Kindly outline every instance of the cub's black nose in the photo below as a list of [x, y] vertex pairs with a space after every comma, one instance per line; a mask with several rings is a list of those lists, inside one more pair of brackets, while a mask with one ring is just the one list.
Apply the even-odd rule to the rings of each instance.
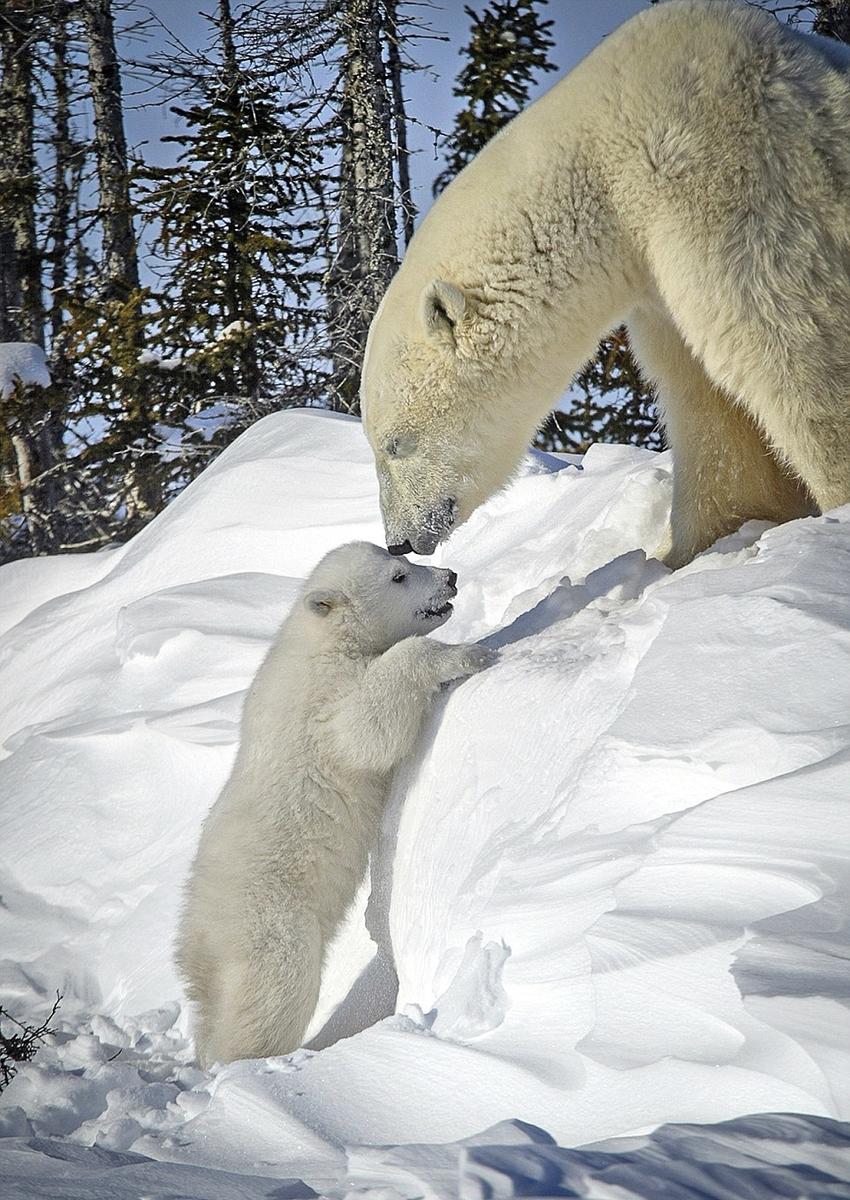
[[458, 577], [456, 572], [449, 570], [449, 587], [456, 587]]
[[403, 555], [412, 552], [412, 547], [409, 540], [405, 540], [403, 543], [388, 546], [388, 552], [393, 555]]

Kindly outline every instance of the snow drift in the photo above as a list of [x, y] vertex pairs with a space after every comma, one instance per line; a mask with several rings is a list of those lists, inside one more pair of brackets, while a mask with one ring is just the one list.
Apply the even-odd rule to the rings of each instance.
[[[416, 758], [398, 776], [369, 885], [328, 961], [314, 1032], [320, 1050], [203, 1073], [194, 1068], [170, 952], [180, 892], [202, 819], [233, 762], [242, 695], [305, 575], [328, 548], [355, 537], [381, 541], [373, 465], [357, 421], [299, 410], [267, 418], [243, 436], [163, 514], [128, 545], [97, 554], [14, 563], [0, 571], [0, 808], [3, 832], [0, 1001], [18, 1016], [40, 1015], [61, 990], [60, 1032], [2, 1095], [0, 1168], [17, 1179], [106, 1197], [160, 1178], [187, 1195], [295, 1195], [381, 1186], [396, 1195], [481, 1194], [584, 1185], [615, 1160], [624, 1195], [640, 1195], [648, 1159], [774, 1164], [818, 1160], [824, 1190], [841, 1175], [850, 1109], [850, 896], [850, 509], [776, 528], [752, 523], [674, 575], [652, 558], [670, 507], [667, 457], [625, 447], [595, 446], [580, 464], [534, 454], [515, 483], [473, 516], [437, 557], [459, 572], [460, 599], [443, 639], [486, 639], [502, 651], [498, 665], [450, 692], [435, 713]], [[733, 1122], [715, 1131], [655, 1134], [584, 1153], [562, 1148], [644, 1134], [668, 1122]], [[818, 1119], [784, 1118], [770, 1129], [733, 1119], [778, 1110]]]

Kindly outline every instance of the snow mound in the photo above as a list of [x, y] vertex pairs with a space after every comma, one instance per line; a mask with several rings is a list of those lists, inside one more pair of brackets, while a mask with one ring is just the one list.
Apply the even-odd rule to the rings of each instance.
[[36, 344], [27, 342], [0, 342], [0, 398], [10, 398], [18, 381], [24, 385], [34, 384], [43, 387], [50, 387], [51, 381], [44, 350]]
[[[850, 1178], [850, 1126], [833, 1121], [787, 1115], [745, 1118], [713, 1126], [664, 1126], [651, 1135], [575, 1149], [559, 1148], [544, 1131], [519, 1121], [506, 1122], [456, 1143], [353, 1148], [348, 1154], [342, 1182], [328, 1184], [323, 1196], [385, 1200], [479, 1200], [512, 1196], [585, 1197], [589, 1200], [657, 1200], [664, 1195], [680, 1200], [773, 1200], [778, 1196], [846, 1200]], [[36, 1138], [11, 1137], [0, 1143], [0, 1170], [10, 1197], [61, 1197], [65, 1200], [139, 1200], [139, 1196], [175, 1196], [183, 1200], [298, 1200], [318, 1194], [300, 1179], [258, 1174], [239, 1174], [196, 1166], [160, 1163], [136, 1154]]]
[[[471, 1195], [554, 1194], [588, 1179], [614, 1155], [619, 1167], [605, 1182], [637, 1197], [649, 1163], [671, 1155], [743, 1170], [746, 1157], [768, 1165], [761, 1185], [778, 1187], [802, 1137], [823, 1151], [824, 1189], [841, 1176], [824, 1147], [848, 1136], [834, 1119], [850, 1120], [850, 803], [850, 508], [776, 528], [752, 523], [673, 575], [650, 556], [663, 537], [671, 493], [668, 457], [627, 447], [595, 446], [580, 464], [533, 454], [520, 477], [461, 528], [436, 559], [458, 570], [461, 591], [446, 639], [484, 639], [501, 650], [498, 664], [441, 699], [415, 759], [398, 774], [369, 884], [328, 959], [311, 1050], [203, 1073], [194, 1068], [170, 952], [181, 887], [203, 818], [233, 762], [242, 696], [305, 575], [330, 547], [355, 537], [381, 541], [374, 469], [357, 421], [298, 410], [266, 418], [233, 444], [173, 505], [128, 545], [93, 555], [14, 563], [0, 574], [0, 811], [6, 851], [0, 881], [0, 1002], [20, 1017], [40, 1016], [62, 991], [58, 1036], [9, 1085], [0, 1103], [9, 1177], [74, 1181], [75, 1195], [136, 1195], [156, 1179], [188, 1196], [344, 1194], [350, 1186], [388, 1195]], [[563, 1148], [640, 1134], [671, 1122], [732, 1122], [704, 1136], [684, 1128], [588, 1153]], [[734, 1119], [769, 1111], [796, 1113], [762, 1129]]]

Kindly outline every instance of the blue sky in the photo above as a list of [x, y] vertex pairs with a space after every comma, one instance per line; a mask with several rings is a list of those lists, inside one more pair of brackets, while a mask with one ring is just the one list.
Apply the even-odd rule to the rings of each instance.
[[[421, 42], [415, 52], [417, 59], [431, 69], [407, 75], [408, 116], [421, 118], [430, 125], [448, 130], [459, 105], [451, 90], [462, 63], [461, 50], [467, 39], [469, 24], [462, 0], [446, 0], [416, 12], [437, 33], [447, 34], [449, 40]], [[550, 0], [546, 13], [555, 23], [553, 31], [556, 43], [551, 55], [559, 70], [543, 77], [539, 91], [548, 88], [624, 20], [648, 6], [648, 0]], [[134, 6], [124, 22], [147, 10], [156, 19], [145, 42], [125, 40], [121, 48], [125, 55], [138, 58], [169, 48], [168, 31], [190, 48], [201, 46], [209, 39], [210, 26], [204, 15], [216, 11], [216, 0], [149, 0]], [[129, 144], [142, 147], [145, 159], [161, 162], [173, 159], [173, 148], [159, 145], [160, 136], [176, 133], [180, 127], [164, 99], [138, 90], [139, 85], [129, 75], [125, 80], [126, 121]], [[431, 201], [431, 182], [440, 169], [433, 152], [433, 137], [426, 128], [414, 126], [411, 132], [411, 148], [416, 152], [412, 164], [414, 196], [418, 209], [426, 210]], [[484, 6], [480, 0], [471, 6], [479, 11]]]

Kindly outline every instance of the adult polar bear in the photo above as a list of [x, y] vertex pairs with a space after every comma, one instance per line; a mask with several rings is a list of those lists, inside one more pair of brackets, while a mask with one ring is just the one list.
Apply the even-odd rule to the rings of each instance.
[[509, 124], [448, 187], [419, 228], [372, 324], [365, 358], [362, 397], [366, 431], [375, 454], [388, 546], [426, 554], [511, 476], [541, 421], [605, 332], [625, 319], [642, 369], [654, 382], [675, 465], [670, 565], [679, 565], [749, 517], [780, 521], [850, 502], [850, 69], [844, 46], [793, 32], [763, 12], [726, 0], [671, 0], [628, 21], [548, 93]]

